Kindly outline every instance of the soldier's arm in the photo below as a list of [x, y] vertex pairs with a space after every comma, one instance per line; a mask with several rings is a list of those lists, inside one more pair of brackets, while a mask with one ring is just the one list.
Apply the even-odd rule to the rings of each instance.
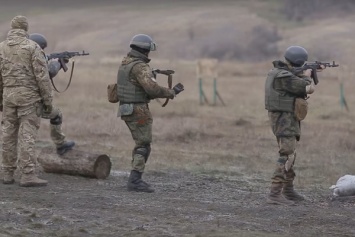
[[151, 68], [146, 64], [140, 63], [135, 65], [132, 69], [132, 75], [134, 75], [136, 79], [140, 86], [142, 86], [151, 99], [160, 98], [168, 98], [173, 99], [175, 95], [175, 94], [174, 90], [165, 87], [159, 86], [157, 82], [155, 80], [152, 75]]
[[53, 60], [48, 63], [48, 68], [50, 79], [52, 79], [57, 75], [61, 68], [61, 64], [57, 61]]
[[299, 77], [287, 71], [282, 71], [276, 76], [274, 84], [274, 88], [277, 90], [286, 91], [293, 94], [297, 96], [302, 96], [306, 95], [306, 86], [307, 86], [311, 84], [311, 80], [310, 78], [305, 76], [303, 77]]
[[49, 74], [47, 65], [47, 61], [43, 52], [40, 48], [40, 47], [36, 45], [33, 52], [32, 57], [32, 66], [35, 77], [36, 80], [39, 88], [41, 97], [42, 97], [43, 103], [47, 105], [51, 105], [52, 101], [52, 87], [51, 89]]

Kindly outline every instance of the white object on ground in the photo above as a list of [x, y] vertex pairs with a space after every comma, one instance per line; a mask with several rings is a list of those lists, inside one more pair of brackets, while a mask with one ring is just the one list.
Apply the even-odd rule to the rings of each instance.
[[329, 189], [333, 190], [333, 195], [336, 196], [351, 196], [355, 195], [355, 176], [353, 175], [345, 175], [341, 177], [340, 177], [337, 182], [336, 185], [332, 185]]

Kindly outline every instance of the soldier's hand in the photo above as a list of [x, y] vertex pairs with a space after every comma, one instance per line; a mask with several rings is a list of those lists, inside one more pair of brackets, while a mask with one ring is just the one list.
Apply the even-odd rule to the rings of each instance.
[[43, 112], [47, 114], [50, 114], [51, 113], [53, 109], [52, 105], [48, 105], [44, 104], [43, 107]]
[[65, 63], [68, 63], [70, 58], [68, 57], [64, 57], [63, 60]]
[[173, 88], [174, 91], [175, 93], [176, 96], [178, 94], [184, 90], [184, 86], [180, 83], [176, 84]]
[[[63, 57], [62, 59], [65, 64], [67, 64], [68, 63], [70, 58], [68, 57]], [[58, 62], [61, 62], [60, 58], [59, 60], [58, 58]]]
[[312, 69], [307, 69], [303, 71], [303, 74], [308, 77], [311, 77]]
[[323, 71], [326, 67], [324, 65], [320, 65], [320, 68], [317, 69], [317, 72], [319, 72]]

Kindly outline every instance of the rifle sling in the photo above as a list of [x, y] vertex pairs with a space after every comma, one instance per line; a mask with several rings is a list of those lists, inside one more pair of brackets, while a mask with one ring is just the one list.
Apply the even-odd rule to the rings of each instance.
[[[172, 89], [172, 74], [169, 74], [168, 77], [168, 88], [171, 89]], [[167, 98], [162, 106], [163, 107], [164, 107], [168, 104], [169, 100], [169, 98]]]
[[53, 80], [51, 77], [51, 83], [53, 87], [56, 92], [61, 93], [65, 92], [69, 87], [71, 83], [73, 75], [74, 67], [75, 64], [73, 60], [72, 63], [72, 65], [70, 77], [69, 81], [66, 87], [63, 91], [59, 91], [55, 85]]

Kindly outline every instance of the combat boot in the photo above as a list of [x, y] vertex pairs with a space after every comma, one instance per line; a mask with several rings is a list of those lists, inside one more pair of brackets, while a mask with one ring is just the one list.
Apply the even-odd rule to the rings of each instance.
[[289, 181], [283, 184], [283, 188], [282, 193], [286, 199], [294, 201], [303, 201], [305, 198], [301, 195], [299, 194], [294, 190], [293, 181]]
[[12, 170], [10, 171], [4, 171], [3, 180], [3, 184], [13, 184], [15, 182], [14, 177], [14, 171]]
[[132, 170], [129, 177], [128, 181], [127, 186], [128, 191], [145, 192], [150, 193], [154, 192], [154, 189], [147, 183], [142, 180], [142, 173], [134, 170]]
[[23, 173], [22, 175], [19, 184], [19, 186], [24, 187], [36, 187], [45, 186], [49, 183], [47, 181], [42, 179], [38, 178], [34, 172], [32, 172], [27, 174]]
[[75, 142], [73, 141], [67, 141], [62, 144], [63, 145], [57, 146], [57, 154], [62, 155], [66, 153], [66, 152], [70, 150], [75, 146]]
[[283, 183], [280, 182], [280, 183], [273, 182], [271, 187], [270, 189], [270, 193], [268, 197], [267, 202], [268, 204], [287, 205], [291, 205], [296, 204], [292, 201], [287, 199], [281, 194], [283, 186]]

